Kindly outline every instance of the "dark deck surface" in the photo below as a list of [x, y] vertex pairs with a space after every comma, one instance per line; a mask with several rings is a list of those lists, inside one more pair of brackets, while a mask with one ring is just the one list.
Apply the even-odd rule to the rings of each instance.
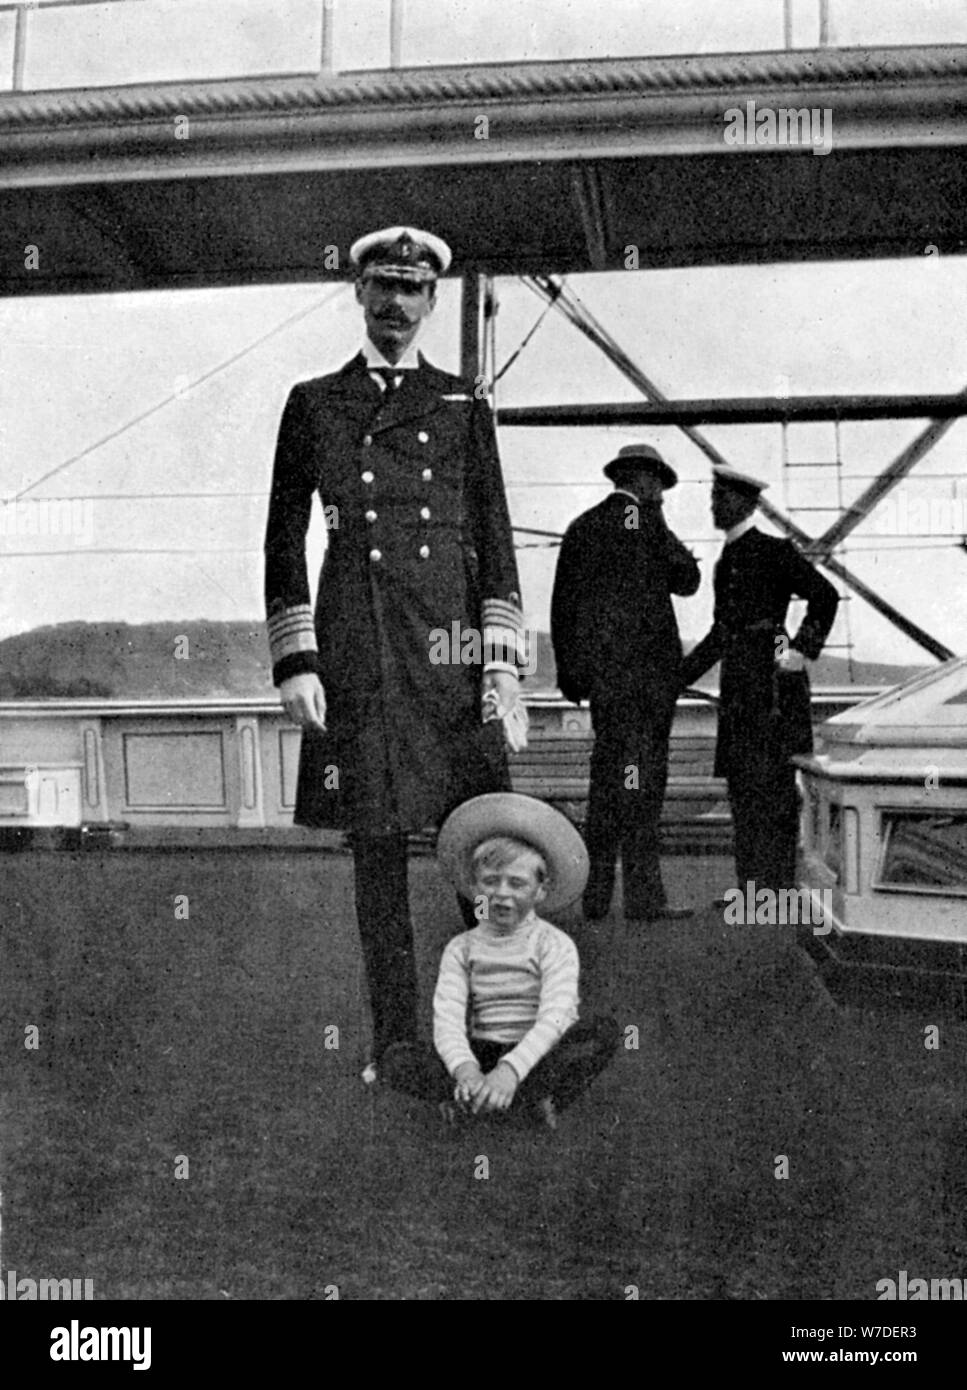
[[[2, 1110], [3, 1265], [22, 1276], [94, 1278], [97, 1298], [320, 1299], [335, 1284], [342, 1299], [622, 1300], [632, 1284], [644, 1299], [876, 1298], [875, 1283], [904, 1269], [928, 1277], [962, 1276], [965, 1262], [964, 1025], [916, 1002], [833, 1003], [788, 929], [724, 926], [707, 907], [694, 921], [635, 933], [617, 919], [592, 943], [582, 938], [575, 913], [560, 918], [583, 947], [585, 1011], [606, 1009], [640, 1035], [552, 1134], [509, 1119], [444, 1131], [435, 1111], [358, 1081], [367, 1037], [348, 857], [251, 849], [243, 854], [212, 850], [173, 853], [32, 851], [5, 854], [0, 987], [4, 1042]], [[411, 864], [426, 1000], [441, 946], [461, 920], [429, 857]], [[704, 906], [728, 883], [729, 861], [678, 857], [665, 864], [671, 897]], [[940, 1050], [926, 1050], [924, 1028], [939, 1025]], [[177, 894], [188, 894], [189, 921], [174, 919]], [[39, 1049], [24, 1048], [24, 1028], [39, 1027]], [[788, 1156], [789, 1179], [775, 1178], [777, 1155]], [[188, 1178], [175, 1178], [179, 1155], [188, 1158]], [[339, 1029], [337, 1049], [324, 1046], [331, 1025]]]

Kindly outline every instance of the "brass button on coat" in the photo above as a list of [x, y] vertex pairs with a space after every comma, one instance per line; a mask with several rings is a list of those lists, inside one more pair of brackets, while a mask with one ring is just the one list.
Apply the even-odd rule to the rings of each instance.
[[369, 556], [370, 561], [376, 563], [382, 560], [382, 555], [380, 550], [375, 548], [370, 551]]

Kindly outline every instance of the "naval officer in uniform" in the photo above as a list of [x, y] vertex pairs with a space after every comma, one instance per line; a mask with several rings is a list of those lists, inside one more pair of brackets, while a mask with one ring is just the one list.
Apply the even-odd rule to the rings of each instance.
[[[711, 505], [714, 525], [725, 533], [724, 549], [714, 571], [715, 614], [711, 631], [684, 659], [682, 685], [691, 685], [718, 661], [722, 661], [715, 775], [726, 778], [733, 820], [737, 885], [744, 893], [747, 883], [777, 891], [795, 887], [798, 834], [798, 797], [792, 756], [813, 751], [809, 677], [805, 662], [818, 658], [833, 623], [839, 599], [836, 589], [809, 563], [791, 541], [766, 535], [755, 527], [755, 511], [765, 484], [725, 465], [714, 469]], [[808, 601], [806, 615], [792, 638], [785, 627], [788, 606], [794, 596]]]
[[[265, 546], [265, 593], [274, 680], [288, 715], [303, 728], [295, 818], [297, 824], [347, 830], [353, 846], [357, 918], [373, 1016], [372, 1054], [363, 1077], [369, 1082], [387, 1045], [416, 1037], [416, 983], [407, 881], [407, 835], [439, 823], [460, 803], [479, 794], [509, 789], [503, 727], [522, 717], [518, 686], [524, 634], [513, 539], [489, 403], [469, 383], [433, 367], [415, 348], [420, 329], [435, 307], [437, 278], [447, 271], [452, 254], [441, 238], [412, 228], [392, 227], [360, 238], [349, 251], [366, 332], [361, 348], [339, 371], [295, 385], [285, 406], [276, 449]], [[327, 547], [312, 613], [304, 545], [315, 492], [327, 510]]]

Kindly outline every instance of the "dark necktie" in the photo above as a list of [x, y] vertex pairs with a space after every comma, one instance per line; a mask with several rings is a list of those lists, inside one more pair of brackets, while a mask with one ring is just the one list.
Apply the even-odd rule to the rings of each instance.
[[397, 389], [401, 383], [403, 373], [395, 368], [389, 368], [377, 367], [372, 369], [381, 377], [385, 384], [387, 392], [391, 392]]

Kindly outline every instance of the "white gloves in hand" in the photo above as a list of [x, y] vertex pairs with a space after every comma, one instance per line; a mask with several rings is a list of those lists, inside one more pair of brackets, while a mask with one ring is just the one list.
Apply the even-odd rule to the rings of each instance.
[[[520, 694], [518, 677], [510, 672], [496, 671], [484, 673], [483, 684], [482, 717], [484, 723], [498, 718], [503, 722], [506, 744], [514, 753], [526, 748], [529, 722], [526, 708]], [[317, 675], [307, 673], [290, 677], [280, 685], [280, 698], [289, 718], [300, 727], [325, 731], [326, 705], [323, 687]]]
[[520, 693], [520, 683], [517, 675], [506, 671], [484, 672], [483, 683], [482, 716], [484, 724], [498, 718], [503, 722], [505, 741], [511, 752], [518, 752], [527, 747], [529, 720], [526, 708]]

